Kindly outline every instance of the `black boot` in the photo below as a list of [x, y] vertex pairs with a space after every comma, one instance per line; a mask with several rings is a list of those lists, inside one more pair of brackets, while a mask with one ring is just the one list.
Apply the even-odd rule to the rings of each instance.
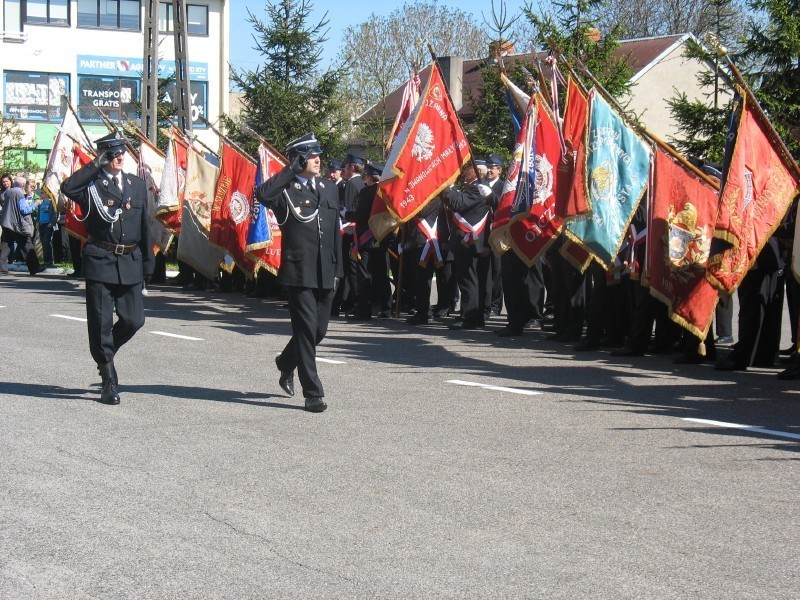
[[113, 362], [98, 365], [98, 370], [100, 373], [102, 384], [101, 395], [99, 401], [101, 403], [111, 405], [117, 405], [121, 402], [117, 390], [116, 377], [116, 373]]
[[[115, 386], [118, 386], [118, 378], [116, 370], [114, 365], [113, 360], [106, 364], [110, 365], [111, 372], [112, 376]], [[98, 372], [102, 380], [103, 376], [103, 366], [98, 363], [97, 369], [98, 367]]]

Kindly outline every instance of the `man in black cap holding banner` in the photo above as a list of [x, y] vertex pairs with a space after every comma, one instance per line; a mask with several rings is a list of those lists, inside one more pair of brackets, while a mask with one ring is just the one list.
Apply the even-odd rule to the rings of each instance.
[[259, 202], [273, 210], [280, 226], [282, 237], [282, 259], [278, 274], [279, 281], [287, 290], [292, 331], [292, 337], [276, 360], [276, 366], [280, 372], [279, 385], [290, 396], [294, 396], [294, 370], [297, 369], [305, 400], [305, 409], [311, 412], [322, 412], [327, 408], [322, 385], [317, 373], [316, 362], [316, 347], [326, 334], [336, 287], [343, 274], [341, 236], [339, 225], [339, 197], [336, 185], [320, 176], [322, 150], [312, 132], [289, 142], [285, 150], [290, 164], [256, 190]]
[[[66, 179], [61, 186], [61, 192], [81, 206], [89, 238], [82, 254], [82, 271], [86, 281], [87, 320], [90, 351], [98, 367], [102, 382], [100, 402], [111, 405], [119, 404], [118, 381], [114, 361], [117, 351], [143, 326], [145, 319], [142, 295], [143, 285], [153, 273], [154, 261], [147, 217], [147, 192], [144, 180], [122, 171], [126, 143], [122, 135], [116, 131], [96, 141], [97, 157]], [[114, 322], [115, 311], [118, 319]]]

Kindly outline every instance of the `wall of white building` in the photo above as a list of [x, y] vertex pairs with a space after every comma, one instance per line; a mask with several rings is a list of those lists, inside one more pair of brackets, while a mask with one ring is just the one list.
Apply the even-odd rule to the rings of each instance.
[[[131, 100], [137, 100], [142, 88], [141, 75], [144, 43], [142, 29], [146, 4], [135, 0], [107, 3], [103, 0], [0, 0], [4, 4], [0, 20], [0, 99], [4, 116], [16, 118], [25, 135], [25, 143], [32, 145], [27, 157], [43, 165], [66, 107], [60, 92], [65, 91], [91, 136], [99, 137], [107, 132], [93, 107], [97, 107], [114, 121], [121, 121], [125, 115], [137, 119]], [[191, 0], [188, 25], [198, 33], [189, 33], [187, 46], [194, 115], [201, 114], [214, 123], [229, 107], [229, 4], [223, 0]], [[171, 32], [159, 33], [159, 66], [162, 76], [174, 71], [174, 40]], [[195, 133], [208, 145], [217, 146], [217, 136], [195, 120]], [[97, 14], [102, 26], [85, 24], [106, 5], [123, 7], [118, 14]], [[171, 1], [160, 6], [162, 28], [170, 29], [171, 5]], [[139, 20], [136, 24], [137, 4]]]

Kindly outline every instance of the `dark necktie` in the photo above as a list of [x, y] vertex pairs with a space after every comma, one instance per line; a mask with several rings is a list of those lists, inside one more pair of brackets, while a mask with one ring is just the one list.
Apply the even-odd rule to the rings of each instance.
[[119, 181], [118, 176], [113, 176], [112, 179], [112, 183], [113, 187], [118, 191], [121, 191], [120, 185]]
[[313, 183], [313, 179], [308, 179], [307, 182], [307, 186], [310, 192], [311, 190], [312, 194], [315, 193], [315, 187]]

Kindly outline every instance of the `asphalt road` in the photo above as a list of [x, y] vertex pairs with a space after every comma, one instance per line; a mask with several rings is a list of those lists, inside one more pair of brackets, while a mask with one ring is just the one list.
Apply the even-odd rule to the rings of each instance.
[[800, 597], [800, 384], [776, 379], [777, 368], [720, 374], [707, 365], [673, 366], [668, 356], [616, 360], [605, 351], [577, 354], [533, 331], [518, 339], [500, 339], [488, 332], [454, 332], [439, 324], [412, 329], [397, 321], [375, 320], [367, 324], [335, 320], [318, 354], [329, 410], [320, 416], [301, 411], [302, 399], [286, 397], [279, 388], [273, 360], [289, 337], [288, 311], [278, 302], [156, 286], [146, 300], [147, 325], [117, 356], [122, 402], [117, 408], [98, 404], [97, 374], [87, 349], [83, 284], [60, 275], [13, 274], [0, 280], [0, 415], [0, 598], [522, 598], [787, 599]]

